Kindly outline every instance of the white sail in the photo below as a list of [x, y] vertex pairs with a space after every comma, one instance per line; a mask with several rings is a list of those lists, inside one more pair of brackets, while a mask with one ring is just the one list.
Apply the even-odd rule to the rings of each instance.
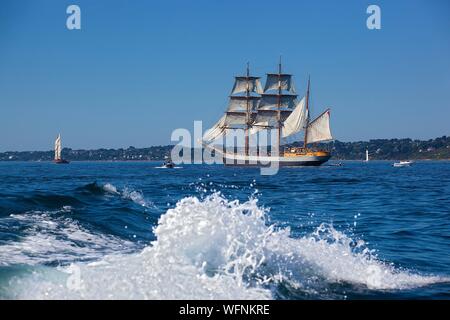
[[233, 126], [240, 125], [245, 125], [247, 122], [247, 117], [246, 113], [233, 113], [229, 112], [231, 113], [227, 113], [225, 119], [225, 123], [224, 125], [229, 128]]
[[305, 110], [305, 98], [303, 98], [297, 105], [296, 107], [285, 121], [284, 120], [282, 131], [282, 137], [287, 137], [293, 134], [297, 133], [305, 129], [307, 118], [307, 110]]
[[266, 92], [272, 90], [277, 90], [279, 89], [288, 91], [292, 93], [296, 93], [295, 92], [294, 84], [292, 80], [292, 75], [288, 74], [267, 74], [267, 77], [265, 85], [264, 92]]
[[231, 95], [248, 92], [246, 91], [253, 92], [259, 94], [263, 92], [261, 84], [258, 77], [236, 77], [235, 83], [232, 90], [232, 91]]
[[316, 142], [333, 140], [333, 138], [331, 134], [329, 122], [330, 120], [330, 110], [328, 109], [318, 117], [310, 123], [306, 130], [307, 138], [306, 142], [307, 144]]
[[[250, 134], [255, 134], [262, 130], [265, 130], [269, 128], [273, 129], [278, 127], [278, 110], [258, 110], [256, 116], [253, 121], [251, 131], [250, 129]], [[283, 124], [287, 120], [292, 113], [292, 110], [280, 110], [280, 120]]]
[[59, 134], [57, 138], [55, 141], [55, 160], [60, 160], [61, 158], [61, 138]]
[[279, 96], [275, 94], [264, 94], [262, 97], [258, 107], [259, 110], [274, 110], [278, 109], [278, 105], [280, 108], [289, 109], [294, 109], [296, 105], [296, 95], [283, 95]]
[[276, 125], [277, 121], [277, 112], [275, 111], [271, 111], [267, 110], [269, 111], [258, 111], [251, 129], [250, 130], [250, 134], [255, 134], [260, 131], [268, 128], [269, 127], [273, 127]]
[[225, 113], [215, 125], [205, 132], [203, 136], [203, 141], [208, 142], [214, 141], [220, 137], [224, 136], [226, 133], [226, 129], [232, 129], [236, 126], [238, 127], [247, 124], [247, 117], [245, 113]]
[[248, 102], [249, 111], [254, 111], [257, 109], [259, 101], [259, 97], [253, 97], [249, 99], [246, 98], [248, 97], [230, 97], [229, 105], [228, 106], [227, 111], [234, 112], [246, 112], [247, 110], [247, 104]]
[[208, 142], [213, 141], [220, 137], [224, 134], [225, 130], [225, 124], [226, 114], [224, 114], [215, 125], [208, 130], [207, 130], [203, 136], [203, 141]]

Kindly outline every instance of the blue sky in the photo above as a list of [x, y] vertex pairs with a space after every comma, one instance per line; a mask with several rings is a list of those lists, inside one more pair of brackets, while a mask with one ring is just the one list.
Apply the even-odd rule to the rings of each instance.
[[[283, 56], [285, 71], [295, 74], [297, 91], [304, 92], [308, 73], [312, 81], [312, 108], [315, 115], [328, 106], [332, 108], [332, 131], [337, 140], [350, 141], [378, 138], [408, 137], [425, 139], [450, 134], [450, 2], [445, 0], [385, 1], [243, 1], [199, 1], [29, 0], [2, 0], [0, 6], [0, 150], [50, 150], [57, 132], [61, 132], [65, 146], [73, 148], [96, 148], [139, 147], [169, 143], [172, 130], [176, 128], [193, 129], [193, 120], [203, 120], [205, 127], [213, 124], [224, 112], [234, 76], [244, 72], [246, 62], [250, 61], [253, 73], [259, 75], [276, 70], [279, 54]], [[366, 29], [366, 9], [369, 4], [379, 4], [382, 14], [382, 30]], [[66, 9], [72, 3], [81, 7], [82, 30], [69, 31], [66, 27]]]

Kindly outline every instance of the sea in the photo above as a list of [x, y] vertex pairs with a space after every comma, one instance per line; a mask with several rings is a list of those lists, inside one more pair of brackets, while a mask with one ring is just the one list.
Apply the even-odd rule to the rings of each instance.
[[163, 168], [161, 162], [73, 162], [67, 165], [58, 165], [48, 162], [0, 162], [0, 299], [340, 299], [450, 299], [450, 161], [417, 161], [411, 167], [395, 168], [390, 161], [343, 161], [340, 167], [335, 160], [318, 167], [281, 168], [277, 175], [263, 176], [258, 168], [226, 167], [219, 165], [180, 165], [172, 169]]

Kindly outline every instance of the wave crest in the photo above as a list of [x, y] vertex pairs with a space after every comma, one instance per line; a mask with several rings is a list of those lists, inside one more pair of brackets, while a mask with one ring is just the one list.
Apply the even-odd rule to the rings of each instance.
[[[329, 225], [323, 224], [313, 233], [300, 238], [291, 237], [290, 228], [279, 228], [268, 223], [266, 210], [258, 207], [256, 198], [243, 203], [227, 200], [217, 193], [202, 200], [195, 197], [184, 198], [160, 217], [158, 224], [154, 230], [157, 240], [138, 254], [122, 254], [108, 256], [97, 262], [88, 264], [78, 263], [70, 267], [79, 270], [80, 279], [78, 288], [67, 287], [67, 277], [50, 276], [46, 273], [37, 273], [15, 284], [16, 297], [22, 298], [129, 299], [270, 299], [281, 293], [277, 292], [281, 287], [326, 298], [331, 284], [342, 283], [380, 290], [389, 289], [401, 290], [449, 280], [441, 277], [421, 275], [398, 269], [391, 265], [381, 261], [361, 241], [357, 242]], [[68, 272], [63, 269], [60, 273]]]
[[106, 183], [102, 185], [97, 183], [98, 182], [93, 182], [82, 187], [80, 190], [93, 194], [102, 195], [116, 195], [120, 196], [124, 199], [130, 200], [135, 203], [146, 208], [150, 208], [154, 207], [153, 202], [146, 199], [141, 191], [135, 190], [129, 187], [125, 187], [121, 190], [114, 185], [110, 183]]
[[20, 214], [12, 214], [7, 218], [3, 219], [5, 223], [19, 221], [22, 229], [23, 236], [13, 241], [7, 241], [0, 245], [0, 266], [6, 266], [22, 264], [32, 265], [45, 264], [67, 264], [75, 260], [81, 260], [86, 261], [100, 259], [106, 254], [110, 254], [120, 252], [130, 252], [136, 247], [132, 242], [109, 235], [98, 234], [83, 227], [75, 220], [64, 215], [71, 212], [72, 208], [69, 206], [64, 206], [60, 210], [50, 211], [33, 211]]

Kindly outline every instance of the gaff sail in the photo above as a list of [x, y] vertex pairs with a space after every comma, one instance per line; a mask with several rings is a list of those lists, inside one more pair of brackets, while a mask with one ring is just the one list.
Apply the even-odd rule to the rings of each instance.
[[307, 128], [307, 137], [306, 142], [307, 144], [317, 142], [329, 141], [333, 139], [330, 128], [330, 109], [328, 109], [320, 115], [314, 120], [310, 122]]

